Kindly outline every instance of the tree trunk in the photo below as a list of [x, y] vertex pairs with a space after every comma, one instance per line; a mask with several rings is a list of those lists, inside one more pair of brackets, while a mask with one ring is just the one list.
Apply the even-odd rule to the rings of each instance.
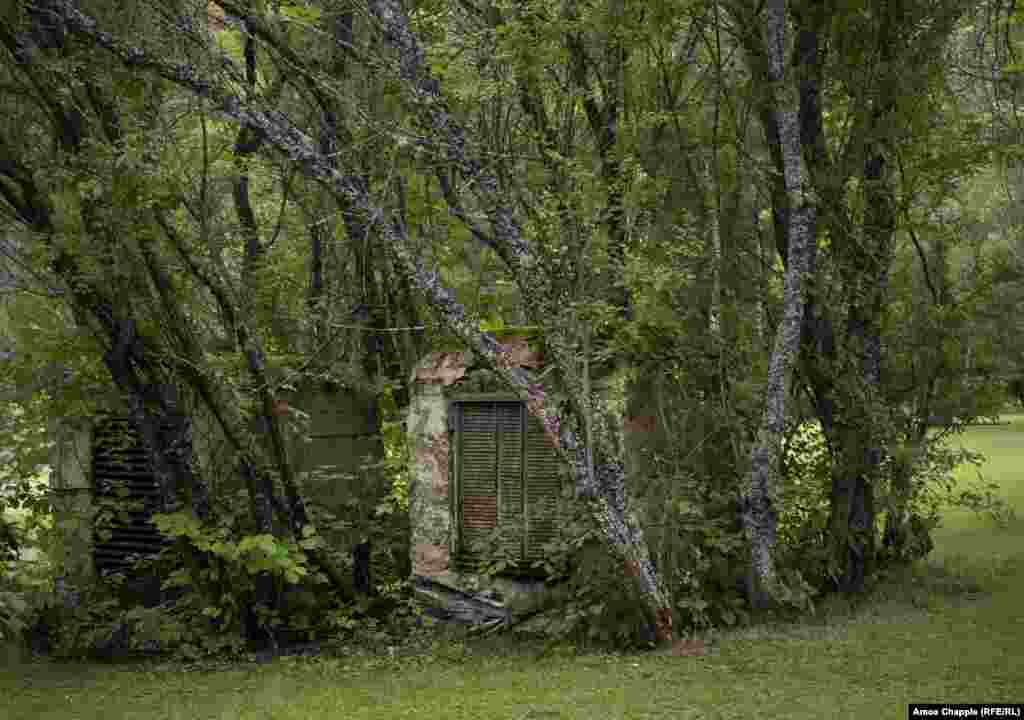
[[752, 603], [757, 607], [781, 598], [783, 590], [777, 577], [774, 556], [776, 524], [776, 514], [773, 503], [777, 485], [790, 382], [800, 343], [804, 311], [804, 286], [810, 267], [810, 249], [815, 242], [816, 200], [810, 187], [803, 154], [796, 87], [785, 71], [785, 31], [787, 20], [787, 0], [769, 0], [765, 10], [763, 30], [767, 59], [767, 78], [772, 87], [773, 98], [772, 111], [776, 119], [788, 210], [786, 233], [788, 241], [788, 257], [784, 283], [784, 306], [782, 319], [777, 330], [768, 373], [765, 408], [756, 442], [751, 454], [750, 474], [741, 492], [742, 519], [751, 549], [751, 565], [754, 578]]
[[847, 401], [844, 423], [853, 423], [848, 431], [839, 433], [847, 439], [844, 462], [835, 474], [832, 498], [832, 543], [841, 572], [838, 589], [846, 593], [864, 591], [864, 579], [871, 573], [876, 552], [874, 486], [883, 457], [884, 434], [880, 429], [886, 426], [881, 391], [881, 318], [888, 287], [888, 273], [894, 250], [895, 196], [886, 161], [886, 149], [879, 140], [865, 163], [864, 177], [866, 198], [865, 239], [866, 254], [856, 292], [851, 294], [847, 332], [848, 356], [860, 359], [859, 376], [862, 390]]
[[[228, 396], [221, 382], [208, 372], [194, 334], [185, 331], [181, 338], [188, 355], [177, 362], [176, 370], [191, 383], [218, 424], [238, 460], [240, 472], [250, 493], [254, 519], [262, 533], [274, 529], [273, 516], [277, 517], [294, 537], [301, 538], [309, 519], [293, 465], [288, 455], [279, 403], [267, 376], [262, 346], [241, 317], [241, 310], [233, 301], [227, 287], [217, 275], [200, 266], [168, 221], [158, 215], [157, 221], [191, 274], [211, 292], [228, 327], [234, 334], [254, 387], [258, 388], [260, 408], [256, 429], [251, 428], [242, 416], [240, 409]], [[311, 561], [328, 576], [337, 590], [346, 598], [351, 596], [350, 582], [321, 549], [306, 550]], [[285, 493], [284, 502], [276, 496], [271, 470], [277, 470]]]
[[[895, 250], [896, 202], [892, 176], [893, 139], [888, 128], [895, 105], [892, 93], [896, 91], [897, 77], [894, 66], [895, 29], [893, 16], [885, 14], [879, 32], [879, 92], [865, 129], [867, 139], [862, 174], [865, 197], [863, 236], [858, 244], [854, 238], [841, 249], [848, 302], [845, 355], [850, 359], [850, 376], [858, 378], [860, 387], [845, 394], [842, 427], [838, 433], [844, 440], [840, 456], [843, 461], [834, 471], [831, 503], [830, 542], [839, 590], [844, 593], [859, 593], [865, 589], [865, 580], [872, 573], [876, 556], [876, 539], [874, 490], [884, 453], [886, 419], [881, 387], [881, 329], [883, 308], [887, 296], [889, 269]], [[894, 3], [886, 8], [886, 13], [899, 12]]]
[[[163, 369], [159, 360], [163, 349], [145, 343], [139, 335], [131, 303], [122, 301], [131, 294], [123, 285], [107, 288], [82, 274], [76, 258], [59, 248], [53, 263], [53, 271], [66, 285], [76, 322], [95, 331], [110, 346], [103, 358], [112, 378], [128, 402], [130, 419], [145, 441], [161, 494], [160, 505], [163, 510], [175, 510], [184, 499], [189, 499], [196, 514], [204, 518], [209, 511], [208, 488], [192, 467], [192, 427], [172, 378]], [[48, 2], [30, 7], [30, 28], [23, 36], [0, 33], [0, 37], [21, 71], [36, 83], [40, 53], [64, 49], [68, 31], [57, 3]], [[13, 158], [11, 168], [16, 168], [24, 202], [14, 207], [24, 224], [51, 245], [56, 233], [48, 197], [26, 168], [20, 168]], [[51, 105], [58, 142], [70, 157], [79, 155], [91, 126], [76, 103], [53, 99]], [[120, 120], [115, 107], [91, 81], [85, 81], [85, 88], [102, 130], [95, 139], [118, 149], [121, 138]], [[82, 227], [96, 246], [109, 253], [118, 243], [96, 214], [97, 203], [83, 203], [81, 211]]]

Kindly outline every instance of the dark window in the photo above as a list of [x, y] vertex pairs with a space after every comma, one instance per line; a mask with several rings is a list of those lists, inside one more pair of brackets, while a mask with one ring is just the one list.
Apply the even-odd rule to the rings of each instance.
[[94, 559], [96, 570], [101, 574], [128, 570], [136, 556], [149, 556], [158, 553], [163, 546], [162, 538], [150, 519], [157, 505], [159, 494], [147, 451], [140, 437], [126, 418], [103, 418], [94, 425], [92, 473], [98, 510], [94, 543]]
[[474, 547], [474, 542], [490, 540], [500, 527], [503, 552], [516, 560], [520, 571], [529, 571], [532, 562], [542, 557], [544, 544], [552, 540], [558, 532], [558, 511], [562, 482], [560, 462], [537, 420], [529, 416], [522, 402], [489, 401], [485, 402], [466, 401], [453, 404], [455, 439], [456, 510], [458, 527], [457, 559], [460, 565], [471, 568], [485, 559]]

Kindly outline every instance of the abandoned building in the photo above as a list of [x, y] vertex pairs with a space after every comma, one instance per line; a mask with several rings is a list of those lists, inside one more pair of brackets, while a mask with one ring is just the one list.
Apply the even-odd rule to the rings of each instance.
[[[525, 406], [490, 370], [474, 367], [471, 353], [458, 351], [431, 353], [414, 369], [412, 399], [407, 418], [407, 434], [411, 458], [410, 499], [411, 548], [414, 587], [419, 595], [455, 619], [468, 623], [503, 622], [511, 613], [527, 611], [543, 599], [544, 584], [531, 565], [543, 555], [543, 546], [557, 536], [559, 511], [565, 479], [564, 472], [538, 421], [527, 414]], [[501, 576], [486, 578], [477, 571], [492, 538], [507, 566]], [[540, 360], [520, 337], [505, 344], [517, 365], [538, 368]]]
[[[469, 624], [498, 624], [541, 607], [552, 591], [534, 565], [544, 555], [544, 545], [557, 538], [573, 496], [570, 478], [539, 424], [493, 371], [479, 365], [468, 351], [434, 352], [417, 364], [412, 376], [412, 400], [406, 420], [411, 469], [410, 494], [412, 572], [415, 592], [449, 618]], [[630, 387], [629, 408], [622, 408], [628, 472], [642, 472], [647, 450], [659, 448], [667, 441], [648, 409], [654, 407], [655, 388], [639, 383]], [[524, 336], [506, 337], [502, 346], [515, 365], [544, 373], [543, 359]], [[608, 398], [611, 385], [624, 379], [607, 369], [594, 377], [594, 390]], [[503, 572], [490, 576], [477, 570], [495, 553], [503, 562]]]
[[[469, 624], [499, 623], [541, 606], [550, 590], [534, 563], [543, 556], [545, 545], [557, 537], [571, 493], [566, 472], [537, 421], [526, 413], [525, 405], [467, 350], [427, 354], [414, 368], [405, 426], [408, 450], [412, 581], [417, 595], [436, 609], [438, 617]], [[141, 441], [121, 412], [94, 418], [65, 418], [55, 425], [51, 480], [62, 547], [60, 560], [70, 583], [90, 582], [96, 573], [123, 568], [134, 555], [158, 551], [161, 539], [148, 520], [157, 490]], [[308, 499], [341, 509], [364, 457], [380, 451], [372, 398], [349, 391], [319, 387], [296, 394], [289, 402], [309, 415], [309, 441], [301, 449], [298, 467]], [[101, 538], [93, 529], [96, 508], [118, 484], [142, 508], [110, 524]], [[209, 419], [194, 417], [195, 459], [208, 476], [224, 460]], [[633, 413], [623, 430], [635, 464], [639, 445], [658, 438], [653, 416]], [[517, 365], [543, 373], [542, 359], [523, 336], [505, 337], [503, 346]], [[492, 575], [478, 570], [494, 554], [502, 560], [502, 572]], [[347, 549], [352, 538], [326, 538]], [[600, 377], [594, 389], [603, 392]]]
[[[53, 423], [50, 482], [54, 500], [54, 521], [58, 531], [58, 560], [67, 586], [78, 587], [91, 583], [98, 574], [126, 569], [136, 556], [152, 555], [161, 548], [161, 537], [150, 521], [159, 494], [147, 451], [115, 394], [101, 403], [109, 411], [92, 417], [65, 417]], [[306, 387], [288, 395], [289, 405], [308, 415], [308, 441], [294, 443], [290, 449], [308, 495], [320, 506], [341, 515], [367, 457], [380, 458], [382, 442], [376, 423], [374, 399], [366, 394], [322, 385]], [[192, 412], [194, 460], [215, 491], [219, 477], [234, 483], [230, 451], [211, 418], [200, 412]], [[104, 532], [97, 532], [97, 520], [105, 499], [116, 496], [129, 501], [132, 509], [104, 519]], [[350, 547], [351, 537], [327, 537], [341, 547]]]

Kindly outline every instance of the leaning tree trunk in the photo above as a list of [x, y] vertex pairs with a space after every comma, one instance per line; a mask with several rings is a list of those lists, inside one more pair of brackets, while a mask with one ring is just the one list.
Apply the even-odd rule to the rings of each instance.
[[[560, 411], [549, 395], [529, 373], [514, 367], [494, 338], [480, 330], [435, 275], [424, 268], [421, 257], [405, 233], [404, 225], [387, 217], [357, 181], [334, 170], [310, 140], [281, 115], [259, 108], [256, 100], [245, 101], [213, 81], [197, 75], [194, 69], [163, 61], [96, 29], [96, 23], [66, 2], [63, 9], [73, 30], [115, 53], [126, 64], [148, 68], [212, 100], [223, 113], [260, 133], [266, 140], [299, 164], [305, 171], [351, 203], [363, 216], [376, 220], [381, 240], [392, 248], [413, 283], [425, 294], [439, 316], [483, 359], [489, 362], [526, 401], [530, 412], [541, 419], [554, 445], [569, 461], [583, 497], [587, 498], [612, 553], [620, 559], [654, 625], [656, 638], [664, 642], [673, 639], [671, 604], [650, 558], [638, 523], [626, 503], [623, 463], [614, 452], [595, 447], [594, 464], [587, 463], [588, 449], [578, 439], [583, 422], [581, 406], [568, 413]], [[447, 160], [478, 181], [469, 185], [491, 220], [493, 246], [511, 267], [530, 300], [537, 300], [544, 311], [553, 308], [558, 299], [545, 291], [547, 281], [532, 247], [525, 241], [497, 183], [482, 161], [470, 156], [462, 129], [447, 112], [436, 83], [423, 64], [423, 55], [400, 7], [389, 3], [375, 3], [375, 13], [384, 26], [386, 40], [400, 50], [402, 79], [415, 90], [409, 94], [422, 105], [422, 120], [432, 146], [444, 153]], [[555, 357], [565, 369], [573, 366], [565, 351]], [[259, 29], [261, 25], [246, 18], [248, 27]], [[230, 4], [232, 12], [247, 12]]]
[[[73, 32], [112, 52], [126, 65], [145, 68], [179, 84], [210, 100], [222, 113], [260, 134], [266, 141], [297, 163], [307, 173], [350, 202], [363, 216], [374, 220], [380, 240], [392, 248], [409, 278], [427, 298], [437, 315], [481, 358], [490, 364], [526, 403], [531, 414], [539, 418], [556, 449], [569, 463], [581, 494], [587, 501], [613, 555], [619, 558], [655, 628], [655, 636], [661, 643], [673, 640], [671, 601], [651, 560], [640, 526], [626, 502], [624, 465], [609, 441], [590, 449], [579, 440], [585, 412], [578, 400], [569, 412], [562, 411], [534, 376], [518, 367], [490, 334], [484, 333], [434, 273], [429, 271], [402, 223], [381, 210], [361, 185], [334, 169], [312, 141], [281, 114], [261, 108], [257, 99], [245, 99], [190, 67], [163, 60], [98, 29], [95, 21], [64, 0], [62, 11]], [[401, 77], [420, 116], [427, 147], [443, 153], [446, 161], [458, 166], [475, 198], [489, 218], [492, 230], [488, 240], [513, 271], [528, 300], [541, 312], [557, 310], [558, 297], [546, 291], [548, 281], [533, 248], [523, 237], [496, 179], [481, 160], [472, 156], [463, 131], [448, 112], [437, 83], [424, 64], [424, 56], [401, 8], [390, 1], [374, 2], [370, 7], [383, 27], [385, 40], [399, 51]], [[555, 359], [569, 378], [573, 364], [567, 351], [556, 348]], [[218, 4], [246, 16], [246, 10], [226, 1]], [[245, 18], [249, 28], [259, 30], [258, 20]], [[611, 438], [611, 428], [597, 436]], [[594, 413], [605, 423], [604, 413]]]
[[777, 330], [768, 372], [765, 408], [751, 458], [750, 474], [741, 492], [742, 518], [751, 550], [751, 567], [755, 587], [751, 589], [754, 605], [762, 605], [780, 597], [782, 589], [776, 571], [774, 554], [776, 526], [776, 514], [774, 504], [791, 377], [800, 346], [804, 307], [804, 286], [809, 271], [816, 216], [815, 197], [810, 188], [801, 140], [796, 85], [785, 71], [785, 31], [787, 19], [787, 0], [769, 0], [765, 10], [763, 32], [767, 58], [767, 78], [772, 87], [772, 111], [778, 131], [788, 212], [786, 232], [789, 247], [784, 284], [784, 306], [782, 318]]
[[[207, 288], [213, 296], [225, 321], [234, 333], [253, 384], [257, 388], [260, 407], [259, 426], [255, 433], [244, 420], [237, 404], [230, 399], [222, 381], [206, 370], [195, 333], [190, 331], [184, 318], [177, 322], [182, 343], [189, 354], [175, 365], [179, 373], [190, 382], [217, 423], [239, 461], [241, 473], [256, 507], [255, 518], [262, 533], [272, 527], [271, 512], [294, 537], [303, 538], [305, 526], [311, 524], [293, 464], [289, 457], [282, 416], [288, 409], [276, 396], [266, 370], [262, 345], [242, 316], [242, 309], [234, 302], [226, 284], [215, 272], [209, 272], [191, 253], [168, 220], [158, 216], [157, 221], [191, 274]], [[315, 548], [306, 550], [307, 555], [345, 597], [350, 596], [350, 583], [324, 551]], [[278, 498], [271, 475], [276, 470], [284, 491], [284, 500]]]
[[[45, 190], [29, 170], [13, 158], [5, 170], [20, 187], [20, 201], [7, 195], [20, 220], [56, 251], [52, 268], [67, 288], [76, 322], [95, 331], [98, 337], [109, 346], [103, 358], [115, 384], [127, 401], [131, 421], [144, 439], [160, 490], [160, 504], [163, 510], [175, 510], [187, 498], [198, 517], [205, 517], [209, 510], [208, 488], [192, 466], [192, 427], [172, 379], [159, 362], [163, 348], [144, 342], [137, 330], [137, 319], [129, 302], [118, 302], [131, 294], [125, 287], [107, 287], [82, 273], [79, 260], [54, 242], [57, 234], [54, 212]], [[78, 156], [88, 140], [103, 143], [120, 153], [121, 123], [116, 107], [92, 80], [83, 81], [89, 104], [53, 97], [48, 107], [56, 129], [56, 141], [69, 159]], [[0, 41], [14, 60], [14, 66], [37, 86], [46, 86], [41, 65], [49, 52], [66, 50], [67, 32], [57, 6], [50, 1], [28, 7], [29, 27], [22, 35], [0, 30]], [[109, 253], [117, 249], [118, 237], [97, 217], [98, 202], [82, 203], [80, 224], [94, 246]], [[97, 112], [91, 123], [82, 111], [86, 106]]]

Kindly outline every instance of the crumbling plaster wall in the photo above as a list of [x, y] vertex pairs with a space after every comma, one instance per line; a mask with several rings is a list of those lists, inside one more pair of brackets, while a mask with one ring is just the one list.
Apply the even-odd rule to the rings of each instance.
[[82, 419], [65, 419], [52, 422], [50, 433], [54, 440], [50, 458], [50, 483], [57, 536], [56, 560], [63, 583], [69, 590], [82, 587], [92, 581], [94, 573], [92, 549], [93, 535], [93, 514], [91, 466], [92, 462], [92, 423]]
[[451, 507], [449, 487], [450, 440], [447, 425], [447, 401], [441, 385], [428, 383], [420, 386], [411, 400], [407, 422], [408, 436], [413, 439], [410, 496], [410, 512], [415, 521], [411, 526], [412, 568], [415, 575], [427, 577], [438, 577], [449, 571], [451, 550], [453, 541]]
[[[506, 577], [490, 578], [459, 570], [453, 562], [457, 530], [453, 523], [455, 498], [452, 482], [452, 435], [448, 420], [449, 404], [460, 395], [482, 393], [508, 393], [509, 400], [515, 398], [492, 371], [476, 366], [471, 352], [435, 352], [425, 357], [412, 372], [413, 393], [407, 418], [407, 435], [410, 445], [410, 499], [411, 549], [414, 586], [418, 595], [432, 606], [440, 617], [468, 624], [485, 624], [505, 622], [515, 615], [528, 612], [544, 603], [549, 590], [541, 580]], [[520, 367], [538, 368], [542, 361], [524, 338], [515, 337], [504, 341], [503, 347]]]
[[[470, 352], [432, 352], [417, 365], [412, 374], [413, 393], [407, 418], [407, 435], [410, 447], [410, 513], [413, 580], [417, 594], [447, 618], [473, 625], [505, 621], [543, 605], [557, 588], [549, 588], [541, 581], [517, 578], [487, 578], [457, 569], [453, 561], [456, 539], [452, 451], [453, 434], [449, 428], [448, 411], [452, 400], [463, 394], [509, 392], [494, 373], [477, 365]], [[594, 382], [595, 389], [604, 399], [608, 411], [621, 422], [628, 472], [645, 472], [650, 464], [648, 453], [667, 441], [657, 419], [656, 401], [649, 382], [631, 382], [627, 368], [608, 370]], [[542, 369], [542, 359], [525, 338], [512, 336], [502, 344], [519, 367]]]

